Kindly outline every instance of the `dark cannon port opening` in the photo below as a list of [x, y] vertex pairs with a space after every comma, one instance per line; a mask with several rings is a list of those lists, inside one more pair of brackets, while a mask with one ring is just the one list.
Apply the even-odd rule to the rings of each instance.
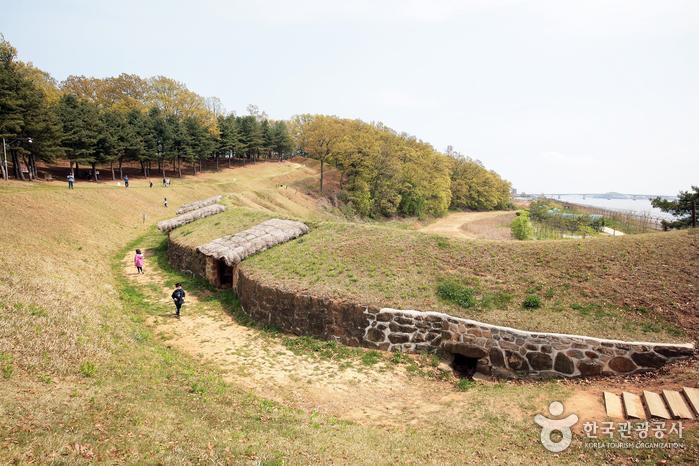
[[218, 260], [218, 270], [219, 286], [223, 288], [228, 288], [232, 286], [233, 276], [233, 268], [227, 265], [224, 260]]
[[477, 358], [469, 357], [457, 353], [453, 353], [453, 358], [451, 366], [455, 375], [460, 378], [466, 378], [471, 379], [475, 375], [477, 367], [478, 360]]

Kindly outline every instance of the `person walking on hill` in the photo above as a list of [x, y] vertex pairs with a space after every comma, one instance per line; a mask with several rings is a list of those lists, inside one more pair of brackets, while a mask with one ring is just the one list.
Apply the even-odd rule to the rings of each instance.
[[129, 180], [128, 175], [125, 175], [123, 179], [125, 187], [126, 188], [130, 187], [129, 186]]
[[74, 185], [75, 179], [74, 175], [71, 173], [67, 176], [68, 188], [70, 189], [74, 189]]
[[167, 181], [165, 177], [163, 177], [162, 180], [162, 185], [163, 187], [167, 187]]
[[152, 180], [149, 180], [149, 187], [151, 188], [153, 187], [153, 183]]
[[181, 307], [184, 303], [185, 296], [186, 294], [182, 287], [181, 283], [176, 283], [176, 287], [174, 291], [171, 296], [175, 304], [176, 308], [176, 314], [175, 314], [178, 319], [180, 318], [180, 313]]
[[141, 274], [145, 273], [143, 272], [144, 260], [144, 255], [142, 254], [140, 249], [136, 249], [134, 259], [134, 264], [137, 270], [137, 273]]

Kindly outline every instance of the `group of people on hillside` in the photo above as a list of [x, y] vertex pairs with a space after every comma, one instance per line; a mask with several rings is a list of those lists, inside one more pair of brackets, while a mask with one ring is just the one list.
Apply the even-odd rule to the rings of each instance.
[[[68, 189], [74, 189], [75, 181], [75, 176], [72, 172], [67, 175]], [[162, 177], [162, 186], [166, 188], [171, 186], [171, 178]], [[127, 190], [129, 187], [129, 179], [128, 175], [124, 175], [122, 179], [125, 187]], [[164, 197], [163, 201], [163, 205], [166, 209], [168, 206], [168, 201], [167, 197]], [[153, 184], [152, 180], [149, 180], [149, 187], [153, 189]]]
[[[171, 295], [172, 299], [176, 308], [175, 317], [179, 319], [180, 317], [181, 308], [185, 301], [186, 294], [183, 288], [181, 283], [176, 283], [175, 289]], [[134, 257], [134, 265], [136, 268], [138, 274], [144, 274], [144, 269], [145, 257], [140, 249], [136, 249]]]
[[[74, 186], [76, 178], [72, 171], [70, 172], [66, 178], [68, 183], [68, 189], [74, 189]], [[162, 181], [162, 187], [171, 187], [171, 179], [163, 176]], [[129, 188], [129, 179], [128, 175], [124, 175], [122, 179], [125, 188]], [[153, 180], [149, 180], [149, 186], [151, 189], [154, 185], [152, 181]], [[118, 185], [121, 183], [117, 183]]]

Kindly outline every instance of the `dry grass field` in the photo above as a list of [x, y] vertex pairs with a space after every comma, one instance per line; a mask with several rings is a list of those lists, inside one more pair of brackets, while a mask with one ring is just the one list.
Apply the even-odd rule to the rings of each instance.
[[[172, 188], [148, 188], [145, 180], [133, 179], [128, 190], [109, 183], [79, 183], [70, 193], [62, 183], [0, 183], [0, 455], [0, 464], [386, 464], [543, 463], [556, 464], [689, 463], [698, 456], [696, 428], [690, 424], [684, 435], [687, 448], [680, 450], [590, 450], [577, 441], [564, 454], [554, 455], [541, 448], [532, 416], [556, 398], [577, 409], [589, 408], [609, 380], [596, 385], [556, 382], [522, 383], [481, 381], [458, 391], [452, 380], [435, 377], [430, 361], [353, 351], [307, 339], [295, 339], [245, 325], [234, 297], [169, 269], [163, 258], [163, 238], [151, 225], [173, 214], [177, 205], [224, 192], [229, 212], [202, 221], [202, 230], [187, 227], [177, 234], [195, 242], [226, 229], [242, 227], [272, 214], [308, 220], [314, 231], [301, 241], [268, 251], [245, 264], [252, 271], [279, 279], [289, 286], [312, 286], [320, 292], [355, 294], [364, 286], [363, 299], [453, 310], [433, 298], [437, 271], [477, 279], [480, 293], [511, 287], [514, 304], [530, 286], [545, 297], [549, 288], [555, 290], [544, 307], [513, 321], [542, 327], [536, 316], [561, 314], [581, 329], [599, 332], [687, 340], [696, 334], [678, 318], [697, 302], [680, 288], [696, 284], [696, 236], [683, 232], [661, 236], [640, 236], [618, 243], [598, 242], [524, 245], [495, 242], [460, 241], [373, 224], [355, 225], [341, 221], [331, 202], [314, 197], [315, 167], [297, 163], [266, 163], [173, 181]], [[167, 316], [171, 312], [165, 291], [177, 280], [184, 280], [190, 294], [188, 327], [179, 330]], [[135, 247], [147, 248], [146, 281], [133, 278], [123, 264]], [[662, 372], [663, 383], [688, 383], [696, 378], [695, 362]], [[364, 384], [357, 398], [314, 398], [311, 394], [355, 389]], [[568, 308], [572, 304], [614, 302], [629, 298], [625, 308]], [[507, 320], [514, 310], [500, 314], [493, 309], [478, 310], [478, 318]], [[638, 388], [658, 383], [656, 378], [623, 380], [624, 387]], [[220, 339], [222, 355], [210, 350], [209, 338]], [[287, 378], [264, 378], [276, 366]], [[613, 320], [633, 323], [629, 329]], [[232, 363], [226, 353], [239, 355]], [[605, 316], [618, 311], [623, 318]], [[166, 195], [171, 207], [161, 206]], [[259, 353], [261, 370], [255, 373]]]

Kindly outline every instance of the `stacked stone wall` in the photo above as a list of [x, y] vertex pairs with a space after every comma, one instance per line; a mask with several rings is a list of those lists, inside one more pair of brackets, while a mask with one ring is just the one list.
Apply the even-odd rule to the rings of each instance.
[[508, 377], [568, 377], [606, 375], [621, 375], [654, 370], [674, 360], [691, 356], [695, 347], [690, 344], [664, 344], [645, 342], [630, 342], [574, 335], [524, 331], [511, 328], [492, 325], [435, 312], [424, 312], [383, 308], [375, 312], [367, 311], [369, 323], [363, 339], [369, 346], [390, 351], [419, 352], [441, 352], [462, 355], [477, 360], [477, 370], [484, 374]]
[[175, 269], [182, 271], [198, 276], [202, 278], [206, 278], [206, 257], [196, 252], [193, 248], [177, 242], [169, 236], [167, 254], [168, 261]]

